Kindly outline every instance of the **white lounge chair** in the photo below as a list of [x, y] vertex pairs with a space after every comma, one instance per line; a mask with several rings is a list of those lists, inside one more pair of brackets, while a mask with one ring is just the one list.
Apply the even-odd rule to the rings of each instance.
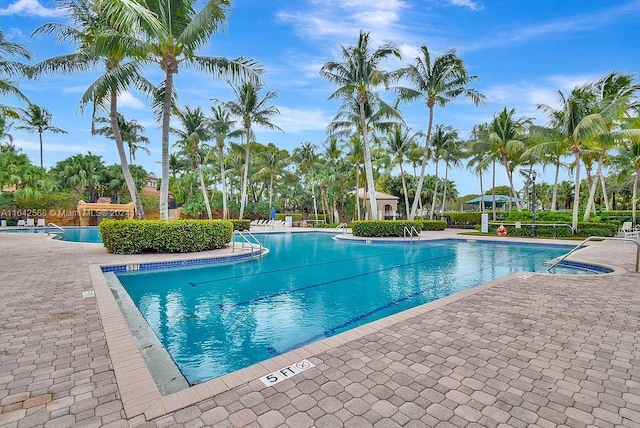
[[26, 226], [29, 227], [33, 228], [35, 226], [34, 222], [36, 221], [32, 218], [27, 218], [26, 221]]
[[619, 232], [623, 234], [624, 238], [639, 238], [640, 236], [640, 230], [637, 225], [635, 228], [632, 226], [632, 222], [624, 222], [622, 226], [619, 231]]
[[36, 227], [46, 227], [45, 220], [46, 219], [40, 218], [42, 219], [37, 219]]
[[20, 227], [25, 227], [26, 225], [25, 220], [17, 220], [17, 226]]

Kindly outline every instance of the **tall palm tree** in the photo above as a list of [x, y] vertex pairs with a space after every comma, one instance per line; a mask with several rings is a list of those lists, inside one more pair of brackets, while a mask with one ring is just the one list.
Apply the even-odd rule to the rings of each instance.
[[355, 166], [355, 186], [354, 190], [355, 198], [355, 220], [361, 220], [361, 206], [359, 193], [360, 183], [360, 169], [364, 159], [364, 152], [361, 134], [353, 134], [349, 140], [349, 150], [346, 159], [349, 164]]
[[234, 100], [224, 103], [223, 106], [230, 112], [232, 116], [239, 118], [243, 125], [245, 140], [245, 160], [241, 194], [241, 202], [239, 218], [243, 218], [245, 208], [247, 199], [247, 188], [249, 179], [250, 145], [255, 139], [253, 132], [254, 125], [269, 129], [283, 131], [270, 120], [274, 115], [279, 114], [279, 110], [274, 106], [269, 104], [277, 97], [277, 93], [273, 91], [267, 91], [262, 98], [260, 92], [264, 88], [262, 84], [257, 84], [250, 82], [244, 82], [240, 86], [232, 85], [231, 86], [235, 96]]
[[383, 85], [386, 87], [393, 75], [381, 69], [381, 62], [389, 56], [401, 57], [400, 48], [394, 44], [388, 43], [373, 50], [370, 44], [368, 32], [360, 31], [358, 43], [354, 46], [345, 47], [341, 45], [342, 62], [327, 62], [323, 66], [319, 74], [338, 86], [329, 99], [341, 98], [347, 101], [356, 99], [359, 107], [360, 117], [360, 130], [362, 137], [366, 178], [371, 208], [371, 218], [376, 219], [378, 218], [373, 171], [371, 160], [371, 151], [367, 127], [366, 105], [370, 100], [380, 99], [373, 91]]
[[192, 109], [187, 106], [183, 109], [175, 109], [174, 114], [177, 118], [182, 128], [171, 128], [171, 132], [179, 139], [175, 143], [186, 153], [191, 164], [197, 171], [200, 186], [207, 212], [208, 218], [212, 220], [212, 213], [208, 194], [203, 175], [202, 166], [204, 160], [201, 154], [201, 142], [210, 140], [212, 136], [208, 128], [208, 121], [200, 107]]
[[222, 57], [200, 56], [196, 54], [196, 50], [209, 42], [212, 35], [225, 25], [232, 0], [206, 0], [199, 12], [194, 8], [202, 2], [195, 0], [172, 0], [141, 2], [134, 0], [104, 0], [104, 11], [111, 17], [115, 28], [123, 22], [139, 22], [141, 31], [118, 33], [114, 32], [110, 37], [102, 38], [101, 42], [110, 47], [121, 46], [132, 56], [140, 58], [146, 62], [158, 64], [164, 75], [157, 96], [155, 106], [159, 113], [162, 132], [161, 154], [162, 160], [162, 176], [160, 190], [160, 218], [164, 220], [168, 219], [169, 138], [171, 116], [176, 95], [175, 91], [174, 78], [181, 66], [189, 66], [218, 78], [225, 78], [233, 80], [249, 80], [256, 83], [261, 69], [254, 61], [243, 58], [230, 59]]
[[264, 151], [258, 153], [256, 162], [259, 169], [258, 173], [268, 175], [269, 179], [269, 207], [273, 207], [273, 190], [274, 178], [283, 174], [286, 166], [288, 165], [290, 157], [287, 150], [280, 149], [272, 143], [269, 143]]
[[410, 213], [408, 192], [406, 182], [405, 172], [403, 166], [406, 159], [406, 156], [417, 139], [422, 136], [422, 132], [411, 133], [411, 130], [407, 127], [400, 124], [397, 124], [387, 133], [386, 142], [388, 148], [393, 157], [392, 164], [399, 166], [400, 170], [403, 191], [405, 200], [406, 218], [408, 218]]
[[20, 120], [25, 124], [23, 125], [17, 126], [16, 129], [22, 129], [31, 132], [36, 132], [39, 134], [40, 154], [40, 167], [44, 169], [43, 162], [43, 143], [42, 134], [46, 131], [54, 133], [61, 133], [66, 134], [66, 131], [51, 124], [52, 116], [48, 110], [34, 104], [29, 104], [28, 108], [24, 112]]
[[[148, 154], [151, 153], [149, 149], [143, 146], [150, 143], [149, 139], [140, 133], [145, 132], [145, 127], [136, 120], [135, 119], [127, 120], [122, 114], [118, 113], [117, 116], [118, 128], [120, 132], [123, 142], [127, 144], [129, 151], [129, 164], [132, 164], [135, 159], [135, 153], [137, 150], [141, 150]], [[101, 118], [96, 119], [95, 123], [105, 123], [108, 125], [101, 128], [94, 128], [92, 132], [94, 134], [103, 135], [109, 138], [114, 138], [113, 131], [110, 118]]]
[[423, 153], [420, 176], [416, 188], [416, 194], [411, 211], [410, 218], [414, 219], [425, 176], [425, 171], [429, 158], [429, 148], [431, 144], [434, 110], [437, 105], [443, 107], [450, 101], [463, 94], [476, 105], [483, 104], [485, 96], [469, 86], [478, 76], [469, 75], [463, 61], [457, 56], [456, 51], [452, 49], [436, 57], [433, 61], [427, 46], [422, 45], [421, 50], [421, 55], [416, 58], [416, 63], [399, 70], [398, 74], [404, 77], [412, 87], [397, 87], [400, 101], [412, 101], [418, 99], [424, 99], [429, 112], [426, 138]]
[[[480, 197], [484, 198], [483, 177], [483, 173], [489, 169], [493, 163], [494, 155], [489, 149], [490, 145], [489, 138], [489, 124], [483, 123], [484, 124], [475, 125], [471, 133], [471, 137], [468, 143], [466, 156], [470, 159], [467, 164], [467, 169], [469, 169], [479, 176]], [[492, 201], [493, 209], [493, 218], [495, 221], [495, 193]], [[484, 200], [481, 200], [481, 212], [485, 211], [485, 205]]]
[[232, 120], [230, 112], [221, 105], [212, 108], [213, 117], [210, 123], [212, 133], [215, 140], [218, 151], [218, 157], [220, 173], [220, 178], [222, 185], [223, 207], [223, 219], [228, 219], [228, 197], [225, 173], [225, 156], [224, 151], [226, 139], [235, 138], [242, 136], [243, 130], [239, 129], [233, 129], [237, 121]]
[[[0, 27], [0, 95], [12, 95], [20, 99], [28, 102], [27, 98], [19, 89], [16, 83], [10, 79], [14, 76], [22, 76], [28, 73], [29, 68], [26, 64], [10, 59], [16, 57], [31, 61], [31, 54], [27, 48], [21, 44], [8, 41], [5, 36], [4, 32]], [[0, 114], [4, 115], [11, 113], [13, 117], [16, 117], [15, 110], [11, 107], [0, 104]]]
[[434, 188], [432, 198], [432, 202], [430, 210], [429, 219], [433, 220], [435, 208], [437, 202], [438, 188], [438, 170], [440, 161], [457, 139], [458, 135], [456, 130], [449, 126], [437, 125], [433, 134], [431, 144], [431, 156], [435, 165]]
[[449, 144], [447, 146], [442, 157], [445, 164], [445, 170], [444, 185], [442, 201], [442, 207], [440, 211], [444, 212], [446, 207], [448, 184], [449, 186], [448, 174], [450, 167], [460, 167], [462, 164], [461, 160], [466, 154], [462, 148], [462, 142], [457, 139], [457, 131], [456, 133], [456, 139]]
[[[104, 4], [95, 0], [61, 0], [59, 5], [71, 19], [75, 26], [61, 23], [47, 23], [37, 28], [33, 33], [55, 36], [57, 40], [72, 43], [77, 51], [46, 59], [32, 67], [31, 73], [33, 77], [55, 73], [72, 74], [91, 71], [102, 64], [105, 71], [87, 88], [80, 101], [81, 112], [87, 104], [92, 104], [92, 131], [95, 125], [97, 111], [101, 109], [108, 111], [111, 135], [115, 143], [124, 177], [131, 199], [134, 203], [137, 219], [144, 219], [144, 210], [127, 159], [118, 119], [118, 96], [132, 86], [151, 94], [155, 88], [141, 75], [139, 62], [133, 61], [123, 63], [126, 53], [116, 37], [112, 36], [115, 41], [109, 47], [100, 42], [105, 32], [112, 31], [112, 16], [104, 8]], [[136, 31], [132, 21], [123, 21], [118, 29], [127, 32]]]
[[[627, 179], [633, 176], [632, 205], [632, 221], [634, 225], [638, 225], [637, 216], [638, 188], [640, 181], [640, 138], [630, 138], [618, 148], [618, 155], [614, 157], [614, 166], [616, 167], [620, 179]], [[640, 128], [640, 116], [626, 120], [622, 127], [636, 129]]]
[[514, 199], [517, 210], [521, 210], [521, 204], [514, 186], [513, 173], [526, 149], [526, 139], [528, 136], [528, 127], [532, 123], [532, 119], [527, 117], [514, 118], [515, 113], [515, 109], [509, 110], [505, 107], [501, 112], [495, 115], [490, 125], [490, 129], [489, 140], [492, 146], [492, 150], [496, 155], [497, 160], [501, 162], [505, 169], [509, 183], [511, 195]]
[[313, 209], [315, 217], [315, 220], [318, 220], [318, 215], [315, 192], [314, 185], [314, 181], [312, 176], [315, 168], [319, 161], [319, 157], [316, 153], [316, 146], [310, 142], [304, 142], [293, 150], [292, 156], [294, 160], [298, 165], [299, 169], [303, 173], [310, 184], [313, 204]]

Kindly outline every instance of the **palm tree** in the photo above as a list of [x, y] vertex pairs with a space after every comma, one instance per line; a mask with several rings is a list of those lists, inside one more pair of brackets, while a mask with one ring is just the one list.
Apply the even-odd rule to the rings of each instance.
[[264, 151], [258, 153], [256, 162], [259, 169], [258, 173], [268, 175], [269, 179], [269, 207], [273, 207], [273, 188], [274, 178], [284, 173], [285, 168], [289, 162], [290, 157], [287, 150], [280, 149], [272, 143], [269, 143]]
[[[627, 179], [633, 176], [632, 205], [632, 223], [637, 226], [637, 213], [638, 191], [640, 180], [640, 138], [631, 138], [618, 148], [618, 155], [614, 157], [614, 164], [618, 172], [619, 179]], [[623, 126], [626, 128], [636, 129], [640, 128], [640, 116], [626, 120]]]
[[175, 109], [174, 113], [177, 117], [183, 129], [171, 128], [171, 132], [179, 138], [176, 144], [186, 153], [191, 165], [195, 168], [197, 172], [201, 190], [209, 219], [212, 219], [212, 212], [202, 170], [203, 159], [201, 155], [201, 142], [210, 140], [212, 136], [208, 128], [208, 122], [200, 106], [192, 109], [187, 106], [182, 110]]
[[445, 163], [445, 168], [444, 187], [443, 192], [441, 213], [445, 211], [446, 205], [448, 185], [449, 184], [448, 175], [449, 169], [452, 167], [461, 167], [461, 159], [467, 154], [462, 149], [462, 145], [461, 141], [457, 139], [457, 133], [455, 130], [456, 138], [449, 144], [447, 146], [442, 157]]
[[[489, 149], [490, 145], [489, 138], [489, 125], [485, 123], [479, 125], [475, 125], [471, 133], [471, 138], [467, 147], [467, 156], [469, 160], [466, 168], [471, 170], [479, 176], [480, 196], [484, 197], [483, 180], [483, 172], [487, 171], [493, 163], [494, 155]], [[495, 221], [495, 191], [492, 203], [493, 207], [493, 218]], [[481, 208], [481, 212], [485, 212], [485, 204], [483, 199], [480, 204]], [[495, 189], [495, 181], [493, 186]]]
[[373, 172], [371, 160], [371, 150], [368, 137], [366, 108], [367, 102], [381, 99], [372, 91], [384, 84], [385, 88], [393, 75], [380, 68], [382, 61], [391, 55], [401, 59], [400, 48], [392, 43], [385, 44], [374, 50], [370, 47], [369, 32], [360, 31], [358, 42], [355, 46], [345, 47], [341, 45], [342, 57], [342, 62], [328, 62], [323, 65], [320, 74], [338, 87], [329, 99], [341, 98], [347, 100], [356, 99], [359, 107], [360, 117], [359, 121], [364, 153], [365, 170], [371, 208], [371, 219], [378, 219]]
[[96, 200], [96, 187], [100, 184], [101, 173], [104, 168], [104, 166], [100, 156], [91, 154], [89, 151], [87, 155], [77, 154], [57, 163], [52, 169], [52, 173], [61, 181], [63, 186], [74, 189], [80, 192], [87, 191], [89, 202]]
[[[100, 41], [105, 37], [103, 33], [113, 30], [110, 21], [113, 17], [103, 8], [103, 4], [92, 0], [61, 0], [60, 7], [65, 10], [77, 27], [56, 23], [48, 23], [37, 28], [33, 34], [55, 35], [58, 40], [67, 41], [75, 45], [76, 52], [65, 54], [47, 59], [35, 65], [31, 71], [32, 76], [56, 73], [73, 74], [80, 71], [92, 71], [97, 65], [104, 64], [105, 72], [89, 86], [81, 98], [80, 105], [81, 112], [88, 103], [92, 104], [92, 131], [95, 124], [97, 111], [102, 108], [108, 111], [112, 137], [115, 141], [124, 177], [131, 199], [134, 203], [137, 219], [144, 219], [144, 210], [125, 154], [123, 138], [120, 131], [117, 102], [117, 97], [129, 87], [135, 87], [150, 93], [154, 91], [153, 87], [139, 72], [140, 63], [136, 61], [122, 62], [126, 54], [117, 38], [113, 37], [115, 41], [110, 47]], [[119, 30], [130, 32], [135, 30], [130, 21], [124, 21]]]
[[361, 135], [359, 134], [353, 134], [349, 140], [349, 151], [346, 159], [349, 164], [355, 166], [355, 186], [354, 190], [355, 198], [355, 220], [361, 220], [361, 209], [359, 192], [360, 184], [360, 165], [362, 164], [364, 157], [364, 152]]
[[314, 169], [319, 161], [319, 158], [315, 151], [316, 150], [316, 146], [310, 142], [304, 142], [293, 150], [292, 156], [294, 160], [298, 165], [301, 172], [305, 175], [306, 179], [310, 182], [315, 220], [318, 220], [318, 216], [315, 192], [314, 185], [314, 181], [312, 177]]
[[[7, 40], [2, 29], [0, 27], [0, 95], [11, 95], [28, 102], [27, 98], [19, 89], [16, 83], [9, 79], [15, 75], [21, 76], [27, 74], [29, 70], [28, 66], [22, 63], [9, 59], [12, 57], [19, 57], [27, 60], [31, 60], [31, 54], [27, 48], [23, 45], [18, 43], [14, 43]], [[12, 116], [16, 116], [15, 110], [7, 106], [0, 104], [0, 114], [3, 115], [11, 113]]]
[[477, 91], [469, 86], [477, 77], [468, 74], [464, 62], [457, 56], [456, 51], [452, 49], [436, 57], [432, 62], [431, 55], [427, 47], [423, 45], [421, 49], [421, 56], [416, 58], [416, 63], [400, 70], [398, 74], [404, 77], [413, 86], [397, 88], [400, 100], [407, 101], [415, 100], [420, 98], [424, 100], [429, 112], [426, 141], [423, 152], [420, 177], [416, 186], [416, 196], [412, 206], [410, 218], [414, 218], [417, 208], [424, 181], [426, 165], [429, 159], [429, 149], [431, 143], [434, 109], [436, 105], [443, 107], [454, 98], [464, 95], [476, 105], [483, 104], [485, 97]]
[[238, 117], [241, 121], [244, 129], [245, 141], [245, 155], [244, 172], [242, 184], [240, 208], [239, 218], [242, 220], [247, 199], [247, 189], [249, 177], [250, 147], [251, 142], [255, 140], [252, 128], [255, 125], [269, 129], [282, 131], [280, 128], [271, 122], [271, 117], [279, 113], [279, 109], [269, 103], [277, 97], [277, 93], [273, 91], [266, 92], [264, 96], [260, 99], [260, 92], [263, 88], [263, 84], [257, 84], [250, 82], [245, 82], [239, 86], [233, 85], [231, 86], [235, 96], [235, 100], [224, 103], [223, 106], [230, 112], [232, 116]]
[[431, 206], [430, 210], [429, 219], [433, 220], [434, 213], [437, 200], [438, 188], [438, 172], [439, 162], [449, 149], [452, 144], [457, 140], [458, 136], [457, 131], [451, 127], [442, 125], [437, 125], [433, 134], [431, 145], [431, 155], [435, 164], [434, 187]]
[[[129, 164], [132, 164], [135, 157], [135, 152], [140, 149], [150, 155], [150, 150], [141, 144], [149, 145], [150, 141], [147, 137], [140, 134], [145, 131], [145, 127], [136, 120], [135, 119], [127, 120], [122, 114], [118, 113], [117, 116], [118, 128], [120, 132], [123, 142], [127, 144], [129, 151]], [[113, 129], [110, 118], [97, 118], [95, 122], [98, 123], [105, 123], [109, 125], [95, 129], [91, 133], [96, 134], [103, 135], [109, 138], [113, 138]]]
[[46, 131], [54, 133], [61, 133], [66, 134], [66, 131], [51, 124], [52, 114], [47, 110], [34, 104], [29, 104], [28, 108], [24, 112], [24, 113], [20, 120], [25, 124], [15, 128], [18, 129], [22, 129], [31, 132], [36, 132], [39, 134], [40, 154], [40, 167], [44, 169], [43, 162], [43, 143], [42, 134]]
[[196, 5], [201, 3], [197, 0], [169, 0], [140, 3], [134, 0], [105, 0], [103, 5], [105, 13], [112, 17], [113, 23], [117, 30], [119, 24], [133, 21], [139, 22], [142, 31], [119, 33], [114, 33], [100, 41], [109, 47], [121, 46], [130, 54], [147, 62], [157, 64], [164, 74], [157, 96], [155, 105], [160, 114], [162, 131], [161, 155], [162, 159], [162, 174], [160, 190], [160, 218], [164, 220], [168, 219], [169, 138], [171, 116], [175, 97], [174, 77], [179, 72], [180, 66], [189, 66], [214, 76], [234, 80], [249, 80], [256, 83], [261, 69], [255, 62], [244, 58], [231, 59], [220, 57], [200, 56], [196, 54], [196, 50], [210, 41], [212, 35], [224, 26], [231, 5], [231, 0], [207, 0], [200, 11], [195, 10]]
[[515, 109], [509, 110], [505, 107], [499, 114], [495, 115], [490, 125], [489, 132], [489, 140], [492, 146], [492, 151], [496, 154], [496, 158], [504, 165], [509, 183], [511, 195], [514, 199], [517, 210], [521, 211], [521, 204], [514, 186], [513, 177], [513, 172], [519, 163], [522, 155], [526, 149], [527, 130], [533, 119], [526, 117], [514, 118], [515, 113]]
[[420, 131], [412, 134], [410, 129], [403, 125], [397, 124], [387, 134], [386, 143], [389, 150], [393, 157], [392, 165], [399, 165], [403, 190], [405, 200], [406, 218], [408, 218], [410, 213], [408, 194], [405, 173], [403, 167], [405, 161], [405, 157], [417, 139], [423, 135]]
[[225, 171], [225, 158], [224, 154], [225, 142], [228, 138], [235, 138], [241, 136], [243, 132], [242, 130], [233, 130], [236, 122], [231, 119], [230, 112], [221, 105], [212, 108], [213, 118], [210, 124], [212, 133], [215, 140], [218, 151], [218, 157], [220, 173], [220, 179], [222, 184], [223, 204], [223, 219], [228, 219], [228, 206], [227, 208], [228, 198]]

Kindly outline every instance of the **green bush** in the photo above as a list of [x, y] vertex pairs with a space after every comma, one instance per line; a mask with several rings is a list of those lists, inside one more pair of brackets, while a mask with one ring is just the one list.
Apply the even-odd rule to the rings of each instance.
[[578, 230], [576, 235], [585, 237], [592, 236], [597, 236], [612, 237], [616, 235], [618, 231], [619, 227], [617, 224], [611, 223], [595, 223], [590, 222], [586, 223], [578, 223]]
[[351, 225], [352, 231], [354, 236], [371, 237], [404, 237], [404, 227], [415, 227], [418, 232], [422, 231], [420, 221], [392, 220], [366, 220], [364, 221], [354, 221]]
[[325, 228], [329, 229], [331, 228], [335, 228], [340, 224], [336, 223], [318, 223], [320, 222], [313, 224], [313, 227], [318, 228]]
[[174, 220], [170, 221], [150, 220], [112, 220], [106, 219], [101, 222], [99, 227], [103, 242], [109, 252], [119, 254], [137, 254], [145, 252], [195, 252], [223, 248], [231, 241], [234, 226], [232, 222], [221, 220]]
[[303, 214], [299, 213], [277, 213], [276, 216], [276, 220], [278, 220], [285, 221], [287, 216], [291, 216], [294, 223], [297, 222], [301, 222], [303, 219]]
[[421, 230], [445, 230], [447, 226], [447, 222], [443, 220], [416, 220], [420, 225], [421, 226]]
[[244, 220], [232, 219], [228, 221], [231, 221], [233, 224], [233, 230], [242, 231], [249, 230], [250, 228], [250, 220]]
[[441, 218], [446, 216], [450, 217], [450, 227], [471, 226], [481, 223], [481, 212], [445, 212], [441, 214]]
[[602, 221], [616, 223], [620, 227], [624, 222], [628, 221], [632, 221], [633, 212], [629, 210], [622, 211], [621, 209], [617, 211], [604, 211], [600, 213], [600, 218], [601, 216]]

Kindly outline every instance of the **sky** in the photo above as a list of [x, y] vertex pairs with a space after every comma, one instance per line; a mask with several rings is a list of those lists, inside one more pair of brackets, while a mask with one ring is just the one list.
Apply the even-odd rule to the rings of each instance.
[[[338, 110], [339, 102], [327, 99], [335, 88], [318, 73], [324, 63], [340, 60], [340, 46], [354, 45], [361, 30], [368, 31], [375, 47], [392, 41], [401, 48], [403, 59], [384, 62], [385, 69], [392, 70], [414, 62], [421, 46], [426, 45], [433, 55], [454, 48], [465, 63], [470, 74], [478, 77], [472, 86], [486, 96], [486, 105], [477, 107], [464, 98], [455, 99], [444, 108], [436, 107], [433, 122], [454, 127], [466, 139], [474, 125], [487, 122], [504, 107], [516, 109], [516, 115], [534, 118], [537, 124], [544, 125], [547, 119], [536, 107], [539, 103], [558, 107], [558, 90], [567, 93], [577, 85], [596, 80], [612, 70], [637, 75], [640, 65], [638, 23], [640, 19], [640, 0], [543, 0], [529, 1], [503, 0], [388, 0], [375, 2], [368, 0], [234, 0], [224, 32], [215, 33], [208, 44], [200, 49], [199, 54], [233, 58], [244, 56], [263, 64], [265, 88], [278, 93], [274, 103], [281, 113], [272, 119], [284, 132], [256, 129], [257, 142], [274, 144], [289, 151], [309, 140], [321, 150], [327, 136], [325, 129]], [[44, 134], [44, 163], [47, 168], [74, 154], [88, 152], [102, 156], [106, 164], [117, 163], [115, 144], [101, 136], [91, 136], [90, 109], [81, 115], [77, 106], [83, 93], [99, 73], [51, 76], [36, 81], [20, 80], [19, 87], [32, 102], [51, 111], [54, 125], [66, 130], [68, 134]], [[0, 0], [0, 26], [9, 40], [26, 45], [33, 52], [35, 62], [57, 55], [72, 52], [72, 47], [56, 44], [52, 37], [32, 36], [33, 30], [47, 22], [68, 22], [53, 0]], [[180, 106], [202, 106], [207, 112], [215, 99], [230, 101], [232, 94], [226, 82], [182, 67], [175, 79]], [[121, 95], [119, 101], [120, 112], [128, 119], [136, 119], [145, 126], [151, 155], [138, 152], [135, 162], [160, 177], [160, 131], [152, 115], [149, 101], [140, 93], [128, 92]], [[422, 101], [400, 106], [407, 125], [415, 131], [425, 130], [428, 122], [428, 110]], [[38, 135], [19, 130], [11, 129], [15, 144], [35, 163], [39, 162]], [[479, 193], [479, 179], [462, 167], [449, 173], [460, 195]], [[162, 72], [152, 64], [145, 71], [147, 78], [156, 84], [162, 80]], [[538, 167], [538, 176], [548, 183], [553, 183], [553, 170]], [[507, 184], [506, 175], [499, 169], [497, 184]], [[490, 189], [491, 177], [484, 177], [484, 189]], [[18, 105], [18, 100], [2, 99], [3, 104]], [[434, 174], [434, 164], [429, 164], [427, 174]], [[517, 178], [516, 189], [522, 186], [521, 178]], [[560, 179], [573, 179], [566, 172]]]

